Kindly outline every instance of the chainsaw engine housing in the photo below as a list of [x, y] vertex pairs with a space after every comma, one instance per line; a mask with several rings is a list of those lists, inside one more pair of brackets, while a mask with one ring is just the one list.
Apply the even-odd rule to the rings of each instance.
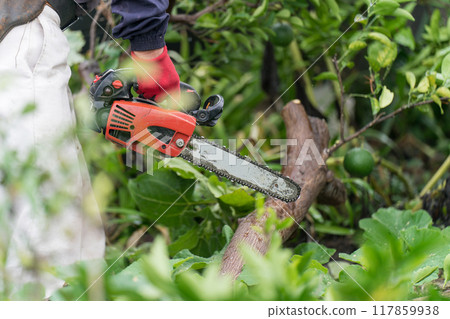
[[171, 157], [177, 157], [188, 143], [193, 133], [196, 126], [196, 120], [193, 116], [177, 111], [163, 109], [152, 104], [135, 101], [118, 100], [114, 102], [110, 110], [105, 132], [105, 138], [123, 147], [130, 148], [139, 153], [144, 154], [148, 147], [154, 148], [162, 153]]

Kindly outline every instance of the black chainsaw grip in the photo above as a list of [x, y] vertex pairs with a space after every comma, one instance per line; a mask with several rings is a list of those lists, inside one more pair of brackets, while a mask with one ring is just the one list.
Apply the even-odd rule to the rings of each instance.
[[224, 98], [220, 95], [212, 95], [206, 100], [202, 109], [195, 110], [188, 113], [193, 116], [197, 119], [197, 124], [204, 126], [215, 126], [218, 120], [222, 114], [224, 103]]

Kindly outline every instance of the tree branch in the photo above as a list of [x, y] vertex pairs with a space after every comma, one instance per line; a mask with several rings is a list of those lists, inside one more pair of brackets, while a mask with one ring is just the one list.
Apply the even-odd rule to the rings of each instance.
[[194, 25], [197, 19], [201, 17], [203, 15], [212, 12], [221, 6], [225, 4], [228, 0], [220, 0], [215, 3], [207, 7], [196, 13], [191, 15], [187, 14], [181, 14], [173, 15], [170, 17], [170, 21], [174, 23], [182, 23], [192, 25]]
[[97, 10], [95, 15], [90, 26], [90, 59], [94, 61], [95, 55], [95, 48], [96, 32], [98, 20], [105, 10], [109, 8], [111, 4], [111, 0], [106, 2], [102, 2], [97, 6]]
[[345, 103], [344, 90], [342, 78], [340, 70], [338, 65], [338, 61], [336, 57], [336, 55], [332, 60], [336, 70], [339, 83], [340, 91], [340, 101], [339, 105], [340, 111], [340, 140], [344, 139], [344, 107]]
[[[429, 104], [435, 102], [432, 100], [427, 100], [419, 102], [416, 103], [403, 105], [403, 106], [393, 112], [386, 115], [383, 113], [378, 114], [374, 119], [359, 130], [346, 138], [342, 139], [327, 150], [328, 155], [330, 155], [339, 148], [343, 145], [352, 140], [358, 137], [363, 133], [369, 128], [388, 119], [392, 118], [404, 111], [421, 105]], [[440, 101], [445, 101], [449, 100], [449, 98], [441, 98]]]

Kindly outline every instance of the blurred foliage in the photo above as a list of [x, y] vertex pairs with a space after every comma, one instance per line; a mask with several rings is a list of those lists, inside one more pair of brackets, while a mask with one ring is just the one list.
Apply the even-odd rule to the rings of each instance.
[[[450, 95], [450, 19], [444, 14], [450, 10], [447, 1], [370, 0], [250, 1], [232, 0], [221, 7], [198, 18], [194, 24], [169, 23], [166, 40], [181, 79], [195, 87], [203, 97], [220, 93], [226, 102], [222, 118], [214, 128], [199, 127], [196, 133], [206, 137], [220, 139], [224, 145], [240, 148], [245, 138], [253, 142], [268, 139], [258, 151], [264, 161], [274, 169], [281, 169], [282, 147], [270, 144], [269, 138], [284, 138], [286, 134], [280, 112], [285, 103], [296, 98], [316, 109], [328, 120], [332, 144], [338, 139], [341, 92], [333, 60], [335, 56], [343, 81], [345, 104], [346, 132], [352, 133], [382, 112], [389, 113], [406, 104], [429, 100], [433, 102], [407, 111], [369, 130], [337, 151], [326, 163], [347, 188], [348, 201], [338, 208], [314, 203], [301, 226], [313, 236], [314, 242], [299, 230], [283, 247], [275, 233], [267, 256], [258, 256], [243, 247], [246, 265], [237, 282], [218, 275], [218, 264], [239, 219], [259, 207], [261, 201], [253, 191], [220, 179], [179, 159], [155, 160], [153, 175], [144, 174], [124, 164], [124, 151], [80, 125], [79, 134], [100, 206], [106, 214], [107, 252], [104, 261], [82, 263], [54, 271], [70, 285], [54, 294], [53, 299], [76, 300], [319, 300], [409, 300], [421, 297], [436, 300], [445, 299], [443, 283], [449, 276], [449, 243], [448, 212], [445, 204], [439, 211], [421, 212], [419, 193], [450, 152], [450, 117], [447, 103], [439, 99]], [[80, 30], [67, 32], [72, 49], [70, 58], [73, 74], [70, 84], [81, 123], [88, 117], [87, 83], [82, 80], [80, 62], [88, 60], [90, 52], [79, 52], [87, 42]], [[127, 65], [128, 41], [110, 41], [102, 34], [97, 39], [93, 54], [102, 71]], [[374, 155], [376, 167], [369, 177], [362, 179], [349, 177], [341, 164], [346, 150], [357, 146], [365, 148]], [[279, 23], [291, 25], [294, 40], [286, 47], [272, 46], [273, 54], [268, 54], [273, 25]], [[210, 5], [210, 1], [176, 1], [172, 15], [195, 13]], [[38, 288], [26, 287], [25, 292], [32, 300]], [[0, 165], [0, 179], [8, 168]], [[249, 156], [249, 150], [244, 147], [241, 153]], [[238, 139], [235, 146], [230, 139]]]
[[[236, 281], [219, 273], [219, 263], [226, 246], [208, 258], [200, 257], [185, 249], [177, 253], [173, 258], [169, 257], [169, 248], [161, 237], [155, 239], [149, 252], [125, 268], [119, 267], [109, 270], [113, 264], [95, 268], [95, 263], [86, 263], [58, 269], [57, 274], [71, 285], [60, 290], [51, 298], [55, 300], [94, 300], [98, 299], [117, 300], [407, 300], [423, 297], [427, 300], [450, 300], [439, 293], [438, 288], [432, 282], [444, 266], [444, 259], [449, 256], [450, 228], [440, 229], [432, 226], [431, 217], [424, 211], [411, 212], [390, 208], [378, 210], [370, 219], [363, 219], [360, 224], [364, 231], [365, 241], [358, 250], [349, 255], [341, 254], [342, 259], [350, 260], [352, 264], [329, 261], [333, 251], [315, 243], [301, 244], [293, 250], [282, 247], [278, 233], [273, 233], [270, 248], [264, 257], [245, 246], [241, 247], [246, 266]], [[232, 230], [225, 225], [222, 232], [227, 244], [231, 240]], [[100, 276], [105, 269], [110, 271], [91, 287], [92, 279]]]

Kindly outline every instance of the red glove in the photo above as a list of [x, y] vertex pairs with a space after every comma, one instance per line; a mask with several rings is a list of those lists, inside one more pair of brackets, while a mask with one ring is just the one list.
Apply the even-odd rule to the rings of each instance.
[[167, 47], [165, 45], [163, 52], [158, 57], [151, 59], [143, 59], [136, 56], [134, 52], [131, 53], [136, 65], [136, 69], [138, 88], [137, 93], [142, 95], [146, 98], [155, 100], [157, 103], [167, 98], [170, 104], [177, 104], [180, 96], [180, 81], [179, 76], [176, 71], [175, 67], [170, 58], [167, 51]]

